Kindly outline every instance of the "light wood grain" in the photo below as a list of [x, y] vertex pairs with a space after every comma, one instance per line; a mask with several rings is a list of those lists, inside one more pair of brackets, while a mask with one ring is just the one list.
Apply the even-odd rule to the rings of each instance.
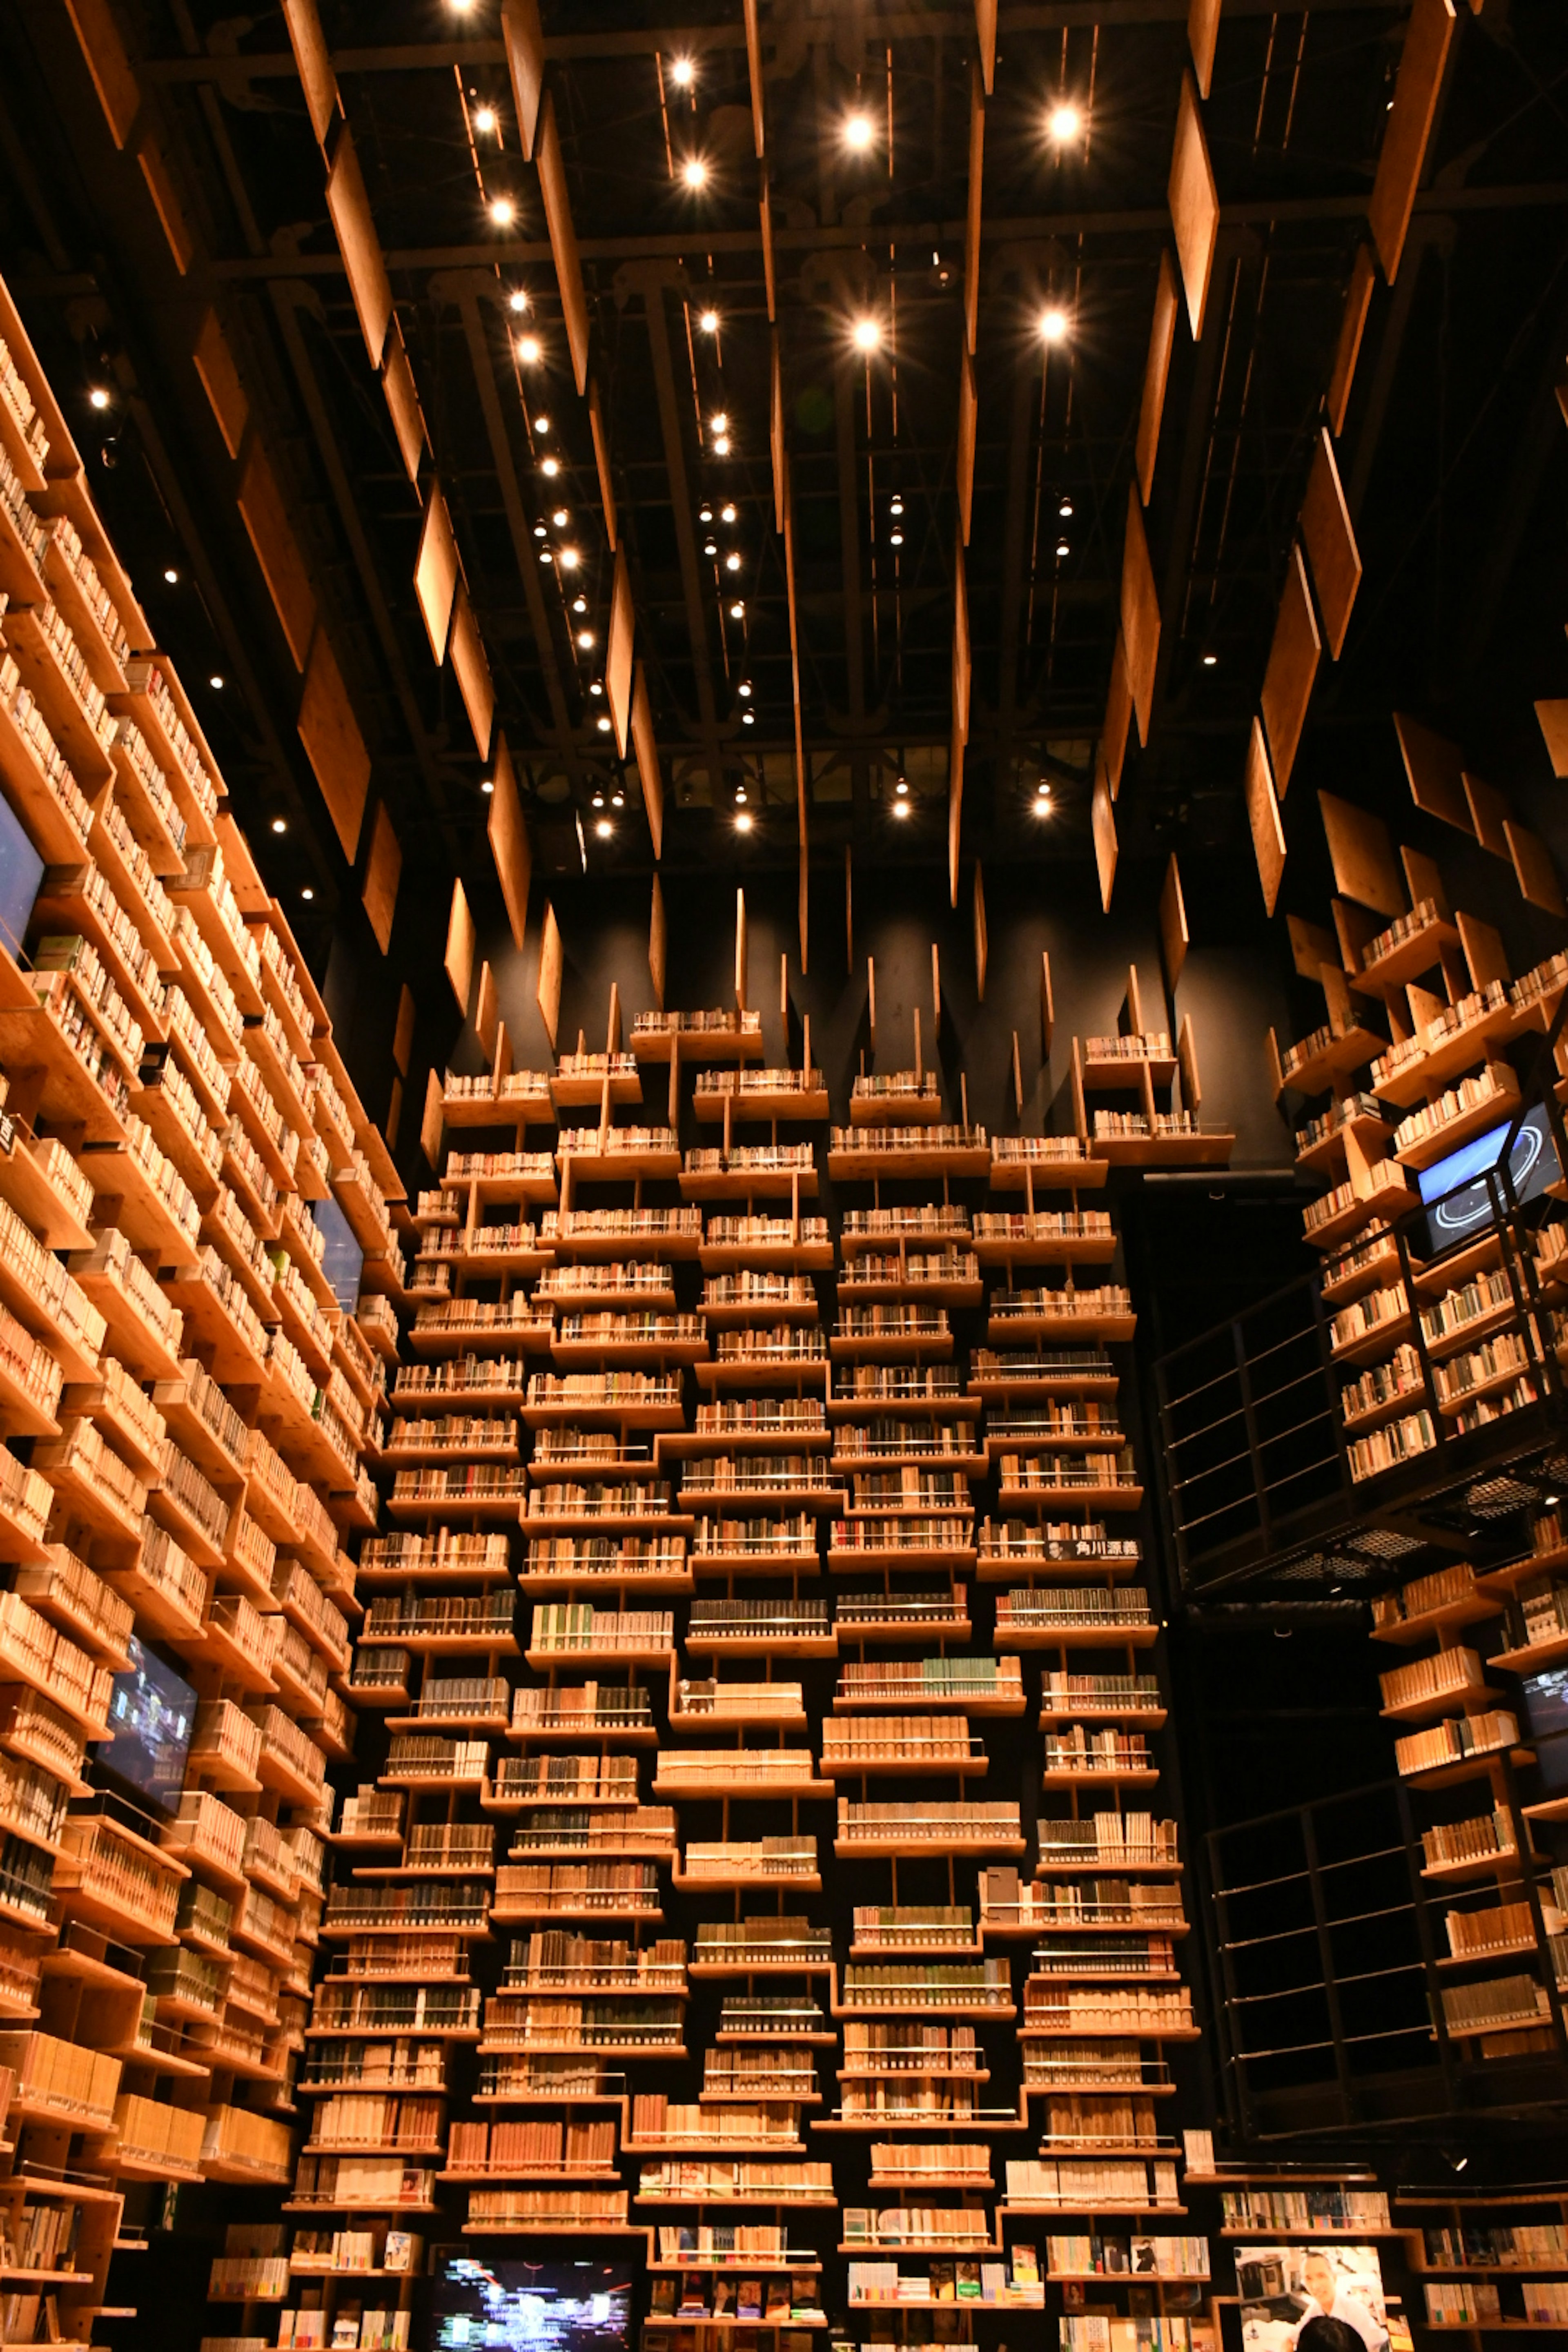
[[521, 951], [525, 936], [531, 869], [531, 846], [510, 754], [504, 733], [498, 733], [492, 767], [492, 784], [487, 830], [491, 852], [502, 892], [514, 946]]
[[1246, 800], [1258, 870], [1267, 913], [1274, 915], [1285, 866], [1286, 842], [1261, 722], [1255, 718], [1250, 733], [1245, 779]]
[[1342, 653], [1363, 569], [1329, 434], [1324, 427], [1320, 433], [1301, 511], [1300, 527], [1311, 569], [1322, 625], [1331, 656], [1337, 661]]
[[1169, 205], [1194, 341], [1201, 340], [1219, 226], [1219, 205], [1199, 108], [1198, 93], [1190, 70], [1184, 73], [1168, 191]]
[[1283, 799], [1289, 786], [1321, 654], [1321, 645], [1300, 542], [1293, 541], [1261, 693], [1261, 709], [1278, 794]]

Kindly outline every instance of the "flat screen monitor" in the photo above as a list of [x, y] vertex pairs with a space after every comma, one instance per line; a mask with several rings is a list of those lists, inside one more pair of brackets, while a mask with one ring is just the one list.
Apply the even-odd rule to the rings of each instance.
[[[1493, 1217], [1492, 1199], [1484, 1177], [1498, 1167], [1511, 1121], [1503, 1121], [1419, 1172], [1420, 1198], [1429, 1205], [1427, 1222], [1429, 1246], [1435, 1253], [1458, 1243], [1488, 1224]], [[1525, 1114], [1508, 1160], [1514, 1198], [1521, 1202], [1540, 1194], [1563, 1173], [1544, 1107], [1537, 1105]]]
[[1543, 1784], [1553, 1791], [1568, 1788], [1568, 1666], [1556, 1666], [1525, 1677], [1522, 1686], [1529, 1731]]
[[342, 1310], [352, 1317], [358, 1308], [364, 1255], [339, 1202], [326, 1198], [312, 1203], [315, 1221], [326, 1238], [321, 1265]]
[[197, 1694], [183, 1677], [132, 1634], [126, 1643], [132, 1664], [114, 1678], [110, 1709], [110, 1737], [95, 1748], [95, 1761], [109, 1781], [167, 1818], [177, 1811], [194, 1727]]
[[14, 958], [18, 955], [44, 873], [44, 863], [10, 803], [0, 794], [0, 941]]
[[471, 2246], [437, 2248], [435, 2267], [432, 2345], [440, 2352], [627, 2352], [631, 2332], [631, 2284], [628, 2265], [589, 2263], [528, 2263], [510, 2252], [490, 2253], [480, 2241]]

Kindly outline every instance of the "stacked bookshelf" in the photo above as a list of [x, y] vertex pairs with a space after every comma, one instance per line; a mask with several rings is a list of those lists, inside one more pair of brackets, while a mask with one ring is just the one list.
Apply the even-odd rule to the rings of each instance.
[[[3, 2167], [6, 2342], [90, 2342], [123, 2216], [171, 2185], [205, 2180], [284, 2188], [292, 2177], [296, 2074], [322, 1910], [328, 1763], [351, 1752], [350, 1627], [359, 1612], [351, 1549], [377, 1514], [365, 1457], [378, 1444], [383, 1360], [403, 1263], [391, 1221], [403, 1190], [353, 1088], [285, 918], [262, 884], [179, 672], [153, 637], [92, 504], [68, 426], [5, 291], [0, 288], [0, 373], [9, 388], [0, 473], [0, 862], [17, 927], [0, 946], [0, 1811], [4, 1815], [0, 1992], [9, 2114]], [[177, 1761], [155, 1787], [108, 1775], [91, 1753], [108, 1738], [169, 1743]], [[340, 1299], [326, 1267], [325, 1203], [334, 1203], [365, 1255], [362, 1301]]]

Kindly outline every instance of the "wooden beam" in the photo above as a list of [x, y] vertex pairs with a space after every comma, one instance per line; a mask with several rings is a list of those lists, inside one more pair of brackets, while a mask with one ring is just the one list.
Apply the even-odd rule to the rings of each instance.
[[988, 961], [988, 936], [981, 861], [975, 861], [973, 883], [973, 921], [977, 999], [982, 1004], [984, 1001]]
[[998, 6], [997, 0], [974, 0], [977, 40], [982, 76], [986, 95], [991, 95], [994, 89], [996, 50]]
[[968, 184], [964, 256], [964, 347], [972, 356], [976, 349], [982, 226], [984, 114], [984, 97], [980, 63], [972, 65], [968, 164]]
[[522, 156], [526, 162], [533, 159], [543, 81], [545, 44], [536, 0], [504, 0], [501, 12], [503, 34]]
[[1048, 1062], [1054, 1041], [1054, 1003], [1049, 951], [1042, 950], [1041, 965], [1041, 1022], [1044, 1053]]
[[933, 1038], [940, 1039], [942, 1027], [942, 992], [939, 950], [938, 945], [934, 940], [931, 944], [932, 1031]]
[[472, 989], [477, 931], [460, 877], [454, 881], [443, 965], [461, 1017], [468, 1017]]
[[749, 978], [749, 937], [744, 888], [738, 888], [736, 894], [735, 942], [734, 956], [734, 985], [737, 1008], [742, 1011], [748, 1009]]

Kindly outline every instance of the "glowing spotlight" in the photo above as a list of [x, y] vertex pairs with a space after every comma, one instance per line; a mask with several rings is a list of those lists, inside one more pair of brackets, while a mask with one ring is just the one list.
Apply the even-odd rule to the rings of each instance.
[[552, 479], [560, 473], [559, 462], [552, 457], [548, 457], [542, 461], [542, 471], [547, 478]]
[[275, 835], [283, 835], [287, 831], [287, 820], [281, 817], [277, 817], [272, 820], [271, 830]]
[[521, 314], [527, 312], [530, 307], [529, 296], [521, 288], [512, 289], [508, 298], [509, 307], [514, 313]]
[[1218, 656], [1213, 653], [1207, 653], [1203, 657], [1203, 666], [1207, 668], [1213, 668], [1218, 665]]
[[498, 125], [498, 117], [494, 109], [487, 105], [477, 109], [473, 119], [475, 130], [482, 135], [491, 135], [496, 131]]
[[625, 793], [617, 789], [611, 796], [611, 805], [617, 810], [625, 806]]
[[855, 321], [852, 328], [852, 339], [856, 348], [868, 355], [879, 348], [881, 339], [881, 329], [878, 320], [869, 317], [862, 317]]
[[109, 407], [110, 396], [107, 389], [100, 385], [94, 385], [89, 394], [90, 405], [96, 410], [102, 411]]
[[671, 67], [671, 78], [677, 88], [687, 89], [692, 86], [695, 79], [695, 65], [690, 58], [681, 57], [674, 60]]
[[734, 797], [735, 803], [738, 807], [745, 804], [748, 798], [747, 789], [743, 783], [736, 787]]
[[1062, 101], [1052, 110], [1047, 119], [1047, 131], [1052, 141], [1058, 145], [1064, 145], [1079, 138], [1082, 129], [1082, 118], [1079, 109], [1069, 101]]
[[602, 817], [595, 824], [595, 834], [600, 839], [606, 840], [612, 837], [614, 829], [611, 820]]
[[721, 510], [721, 520], [727, 524], [731, 524], [737, 520], [737, 509], [731, 504], [727, 504]]
[[755, 724], [755, 714], [748, 710], [742, 713], [742, 720], [743, 725], [752, 726]]
[[895, 548], [900, 548], [904, 542], [904, 535], [900, 530], [894, 529], [889, 535], [889, 544]]
[[307, 886], [301, 888], [300, 896], [303, 900], [309, 902], [313, 900], [315, 894], [312, 887]]
[[608, 715], [601, 715], [597, 721], [598, 731], [608, 733], [611, 729], [611, 720]]
[[736, 601], [730, 605], [730, 616], [741, 621], [744, 617], [745, 608], [743, 602]]
[[551, 420], [548, 415], [538, 415], [533, 420], [532, 429], [537, 436], [547, 437], [551, 431]]
[[552, 511], [552, 520], [556, 528], [565, 528], [569, 520], [569, 511], [563, 508], [560, 508]]
[[542, 540], [547, 537], [547, 528], [542, 522], [533, 526], [532, 534], [536, 540]]
[[844, 143], [853, 152], [863, 153], [870, 149], [874, 137], [874, 127], [870, 115], [862, 111], [857, 111], [845, 118], [843, 128]]
[[731, 572], [738, 572], [742, 565], [742, 560], [739, 554], [731, 552], [725, 559], [725, 568]]
[[737, 813], [734, 820], [736, 831], [747, 835], [753, 827], [753, 819], [750, 810], [742, 809]]
[[889, 512], [895, 518], [901, 517], [904, 511], [904, 503], [900, 498], [895, 496], [890, 502]]
[[1048, 780], [1042, 778], [1037, 783], [1036, 797], [1031, 804], [1037, 816], [1045, 817], [1052, 814], [1053, 804], [1052, 788]]
[[892, 814], [897, 818], [902, 820], [907, 819], [910, 812], [910, 803], [906, 799], [896, 799], [892, 804]]
[[578, 632], [576, 640], [579, 650], [591, 651], [595, 644], [595, 635], [590, 629], [583, 629]]
[[177, 584], [180, 577], [177, 568], [170, 566], [164, 569], [163, 577], [166, 583], [171, 585]]
[[567, 571], [574, 571], [578, 568], [581, 561], [579, 551], [572, 547], [562, 549], [560, 560], [563, 568]]
[[[717, 412], [710, 417], [710, 425], [714, 434], [725, 434], [728, 430], [727, 412]], [[711, 520], [710, 515], [705, 519]]]
[[1039, 323], [1039, 330], [1042, 339], [1048, 344], [1056, 344], [1064, 341], [1068, 333], [1068, 323], [1066, 312], [1057, 307], [1043, 312]]
[[546, 547], [539, 550], [539, 560], [542, 565], [549, 566], [552, 564], [553, 559], [552, 551]]
[[494, 790], [493, 780], [488, 778], [481, 781], [479, 788], [482, 796], [491, 796]]
[[686, 186], [692, 191], [700, 191], [706, 185], [709, 178], [709, 166], [701, 157], [693, 155], [686, 158], [681, 166], [681, 177]]
[[595, 698], [603, 697], [604, 689], [602, 681], [595, 679], [590, 685], [590, 694]]
[[586, 600], [584, 596], [580, 595], [574, 600], [572, 608], [574, 613], [580, 615], [586, 613], [587, 609]]
[[226, 682], [224, 677], [220, 674], [214, 673], [209, 677], [209, 685], [215, 691], [223, 691]]
[[511, 226], [516, 218], [516, 205], [510, 197], [501, 196], [492, 200], [489, 205], [489, 215], [494, 225], [500, 227]]
[[542, 357], [542, 348], [538, 337], [525, 336], [520, 339], [516, 346], [516, 357], [524, 365], [531, 366], [538, 364]]
[[715, 436], [714, 445], [715, 453], [721, 457], [727, 457], [730, 452], [731, 444], [727, 435], [721, 434]]
[[1065, 539], [1060, 539], [1056, 544], [1056, 555], [1058, 560], [1066, 558], [1070, 552], [1070, 547], [1068, 541]]
[[1058, 503], [1058, 517], [1064, 520], [1070, 519], [1075, 511], [1072, 500], [1068, 498], [1065, 498]]
[[711, 335], [718, 333], [720, 323], [719, 314], [712, 308], [702, 311], [700, 318], [700, 326], [704, 333]]
[[907, 798], [909, 792], [907, 780], [901, 773], [896, 781], [895, 793], [900, 799]]
[[600, 810], [605, 806], [605, 798], [602, 791], [595, 791], [591, 797], [591, 804], [594, 809]]
[[752, 692], [751, 682], [742, 680], [738, 687], [738, 693], [742, 699], [749, 699]]

